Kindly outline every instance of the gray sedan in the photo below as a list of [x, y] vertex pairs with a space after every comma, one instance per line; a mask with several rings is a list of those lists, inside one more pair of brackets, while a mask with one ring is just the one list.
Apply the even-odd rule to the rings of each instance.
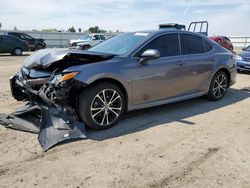
[[47, 105], [56, 107], [71, 116], [75, 116], [75, 119], [82, 121], [88, 126], [95, 129], [104, 129], [112, 127], [122, 115], [124, 112], [139, 109], [151, 107], [202, 96], [214, 101], [222, 99], [226, 93], [228, 87], [235, 83], [236, 71], [236, 58], [234, 54], [215, 43], [211, 41], [205, 36], [195, 33], [184, 31], [156, 30], [158, 31], [149, 31], [135, 32], [122, 34], [104, 42], [86, 51], [76, 50], [67, 50], [59, 51], [41, 50], [27, 59], [24, 64], [19, 73], [11, 79], [12, 94], [17, 100], [28, 101], [32, 104]]

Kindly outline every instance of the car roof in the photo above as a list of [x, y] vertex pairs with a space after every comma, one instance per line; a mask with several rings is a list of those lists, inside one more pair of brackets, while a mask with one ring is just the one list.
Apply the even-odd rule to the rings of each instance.
[[3, 34], [0, 36], [5, 36], [16, 39], [17, 40], [24, 42], [24, 41], [17, 37], [12, 35]]
[[95, 35], [105, 35], [102, 33], [88, 33], [90, 34], [85, 34], [88, 35], [92, 36]]
[[190, 34], [199, 36], [204, 38], [204, 37], [206, 38], [207, 36], [200, 33], [187, 31], [181, 30], [175, 30], [177, 29], [169, 30], [160, 29], [158, 30], [146, 30], [142, 31], [132, 32], [130, 33], [149, 33], [150, 37], [163, 34], [173, 33], [177, 33]]

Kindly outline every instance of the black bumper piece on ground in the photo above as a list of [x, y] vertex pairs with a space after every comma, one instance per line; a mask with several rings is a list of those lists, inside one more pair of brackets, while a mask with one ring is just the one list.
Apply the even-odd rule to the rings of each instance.
[[43, 104], [33, 105], [28, 104], [22, 108], [11, 114], [6, 114], [0, 113], [0, 123], [7, 128], [28, 132], [39, 134], [38, 137], [39, 142], [42, 147], [44, 151], [46, 151], [57, 144], [61, 142], [68, 141], [74, 139], [82, 139], [86, 138], [85, 125], [81, 122], [78, 121], [73, 118], [74, 116], [68, 114], [59, 108], [55, 107], [50, 107]]

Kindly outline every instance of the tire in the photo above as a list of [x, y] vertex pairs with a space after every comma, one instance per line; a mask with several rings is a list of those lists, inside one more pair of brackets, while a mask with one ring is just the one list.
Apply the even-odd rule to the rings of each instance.
[[226, 93], [228, 88], [229, 79], [227, 75], [224, 71], [220, 71], [216, 73], [211, 82], [210, 86], [209, 91], [206, 97], [210, 100], [215, 101], [222, 99]]
[[35, 50], [38, 50], [43, 49], [43, 48], [42, 44], [38, 44], [35, 46]]
[[22, 54], [22, 49], [20, 48], [15, 48], [12, 53], [12, 55], [19, 56], [23, 55]]
[[[124, 112], [125, 106], [125, 98], [123, 93], [119, 87], [113, 84], [107, 82], [103, 82], [96, 85], [91, 86], [84, 91], [80, 96], [78, 103], [78, 113], [81, 120], [90, 128], [100, 130], [109, 128], [115, 125]], [[105, 98], [104, 100], [104, 96], [106, 96]]]

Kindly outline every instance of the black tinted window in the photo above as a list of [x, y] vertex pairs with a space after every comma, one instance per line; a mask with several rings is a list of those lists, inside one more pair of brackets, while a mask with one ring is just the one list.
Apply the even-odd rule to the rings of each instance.
[[212, 50], [213, 49], [211, 45], [206, 41], [204, 39], [204, 43], [206, 52], [208, 52]]
[[7, 33], [10, 35], [17, 36], [15, 37], [20, 37], [19, 33]]
[[101, 36], [101, 40], [105, 40], [105, 38], [102, 34]]
[[139, 56], [145, 51], [148, 49], [155, 49], [159, 51], [161, 56], [161, 57], [165, 57], [174, 56], [180, 55], [180, 50], [179, 43], [178, 34], [165, 34], [167, 35], [160, 36], [155, 39], [154, 40], [150, 42], [139, 51], [136, 56], [138, 57]]
[[3, 41], [5, 42], [9, 42], [17, 40], [16, 39], [12, 37], [8, 36], [3, 36]]
[[182, 55], [190, 54], [194, 54], [205, 53], [205, 48], [204, 43], [202, 38], [194, 35], [188, 34], [181, 34], [181, 51]]
[[100, 35], [95, 35], [93, 38], [93, 40], [101, 40], [100, 37]]

